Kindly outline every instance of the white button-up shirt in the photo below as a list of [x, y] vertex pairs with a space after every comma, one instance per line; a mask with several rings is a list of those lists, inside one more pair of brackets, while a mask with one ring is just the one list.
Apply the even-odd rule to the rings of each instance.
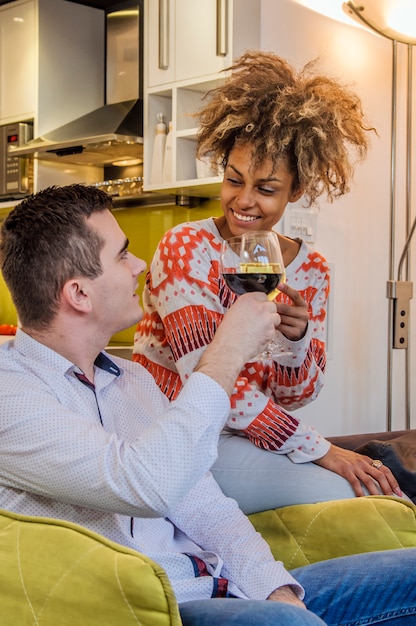
[[[72, 363], [19, 330], [15, 338], [0, 347], [0, 507], [23, 514], [59, 518], [79, 524], [122, 544], [140, 551], [159, 563], [167, 573], [179, 602], [210, 597], [214, 591], [216, 577], [228, 578], [228, 591], [240, 597], [264, 599], [277, 587], [287, 584], [298, 585], [280, 562], [275, 561], [268, 546], [231, 499], [225, 497], [208, 471], [216, 457], [218, 435], [229, 413], [229, 399], [221, 387], [202, 373], [193, 373], [177, 400], [170, 405], [147, 371], [137, 364], [101, 353], [96, 362], [94, 386], [85, 384], [77, 378], [82, 373]], [[204, 561], [211, 576], [196, 577], [193, 565], [187, 554], [195, 556]]]

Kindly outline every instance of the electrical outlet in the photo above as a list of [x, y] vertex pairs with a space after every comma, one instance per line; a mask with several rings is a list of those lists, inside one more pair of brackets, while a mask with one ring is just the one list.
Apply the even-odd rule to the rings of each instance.
[[413, 283], [408, 281], [397, 281], [395, 284], [395, 290], [393, 314], [393, 348], [398, 349], [408, 349], [408, 344], [409, 319], [410, 307], [410, 300], [413, 294]]
[[299, 238], [309, 243], [315, 243], [317, 239], [317, 227], [318, 215], [316, 211], [305, 209], [288, 209], [285, 213], [284, 219], [283, 234], [291, 238]]

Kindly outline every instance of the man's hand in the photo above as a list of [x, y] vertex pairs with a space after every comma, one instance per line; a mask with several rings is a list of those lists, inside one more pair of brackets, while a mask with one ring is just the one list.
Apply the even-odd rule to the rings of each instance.
[[379, 494], [402, 496], [402, 492], [397, 482], [390, 469], [383, 464], [378, 468], [372, 465], [373, 461], [370, 457], [359, 454], [353, 451], [344, 449], [331, 444], [329, 451], [321, 458], [314, 461], [314, 463], [332, 471], [344, 477], [351, 485], [356, 496], [364, 496], [363, 485], [371, 495], [381, 495]]
[[273, 591], [267, 599], [269, 600], [291, 604], [306, 609], [305, 605], [302, 600], [299, 599], [290, 586], [282, 586]]
[[232, 394], [235, 382], [244, 364], [261, 352], [266, 346], [268, 342], [274, 340], [275, 332], [281, 321], [280, 317], [276, 310], [276, 303], [268, 300], [265, 294], [258, 292], [241, 295], [225, 314], [219, 326], [211, 343], [206, 349], [200, 361], [195, 370], [206, 374], [218, 382], [228, 394]]
[[263, 351], [269, 341], [274, 340], [276, 328], [281, 324], [281, 319], [276, 310], [276, 303], [268, 300], [265, 294], [258, 292], [243, 294], [238, 298], [226, 313], [216, 333], [212, 343], [220, 342], [222, 346], [232, 346], [232, 354], [242, 359], [242, 365], [258, 354]]

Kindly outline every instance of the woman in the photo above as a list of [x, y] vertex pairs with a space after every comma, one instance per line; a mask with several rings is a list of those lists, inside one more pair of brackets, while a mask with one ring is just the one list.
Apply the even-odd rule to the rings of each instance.
[[[359, 98], [332, 78], [312, 74], [310, 65], [298, 73], [284, 60], [270, 52], [250, 51], [236, 61], [223, 84], [209, 93], [207, 102], [197, 115], [200, 125], [197, 154], [200, 159], [207, 155], [225, 170], [220, 197], [223, 216], [179, 225], [168, 232], [160, 243], [150, 267], [143, 296], [145, 315], [137, 330], [133, 357], [150, 371], [165, 394], [174, 398], [211, 340], [224, 313], [236, 297], [225, 284], [219, 272], [219, 257], [222, 240], [254, 230], [270, 230], [279, 222], [287, 205], [303, 197], [310, 206], [323, 193], [331, 201], [347, 192], [352, 173], [351, 148], [362, 158], [366, 153], [370, 128], [366, 125]], [[380, 493], [402, 495], [399, 486], [388, 468], [374, 466], [370, 458], [333, 446], [313, 429], [285, 411], [303, 406], [317, 397], [322, 386], [325, 367], [325, 333], [326, 307], [329, 289], [329, 270], [324, 258], [301, 241], [279, 235], [288, 280], [275, 301], [281, 318], [280, 335], [292, 354], [277, 361], [248, 363], [240, 374], [231, 403], [230, 417], [219, 444], [219, 457], [212, 470], [223, 491], [237, 500], [243, 511], [248, 513], [294, 504]]]

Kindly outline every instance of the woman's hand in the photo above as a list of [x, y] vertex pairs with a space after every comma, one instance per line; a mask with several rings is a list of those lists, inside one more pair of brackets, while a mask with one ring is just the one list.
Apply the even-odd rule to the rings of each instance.
[[353, 451], [344, 449], [332, 444], [326, 455], [321, 458], [314, 461], [314, 463], [332, 471], [344, 477], [351, 485], [356, 496], [364, 496], [363, 486], [367, 489], [370, 495], [381, 495], [379, 494], [402, 496], [402, 492], [397, 482], [390, 469], [383, 464], [379, 467], [373, 466], [373, 459], [367, 456], [359, 454]]
[[285, 283], [281, 283], [278, 287], [280, 291], [286, 295], [291, 299], [293, 304], [285, 304], [275, 300], [276, 308], [281, 318], [281, 323], [278, 329], [282, 334], [290, 340], [295, 341], [299, 340], [305, 335], [309, 319], [308, 305], [296, 290]]

